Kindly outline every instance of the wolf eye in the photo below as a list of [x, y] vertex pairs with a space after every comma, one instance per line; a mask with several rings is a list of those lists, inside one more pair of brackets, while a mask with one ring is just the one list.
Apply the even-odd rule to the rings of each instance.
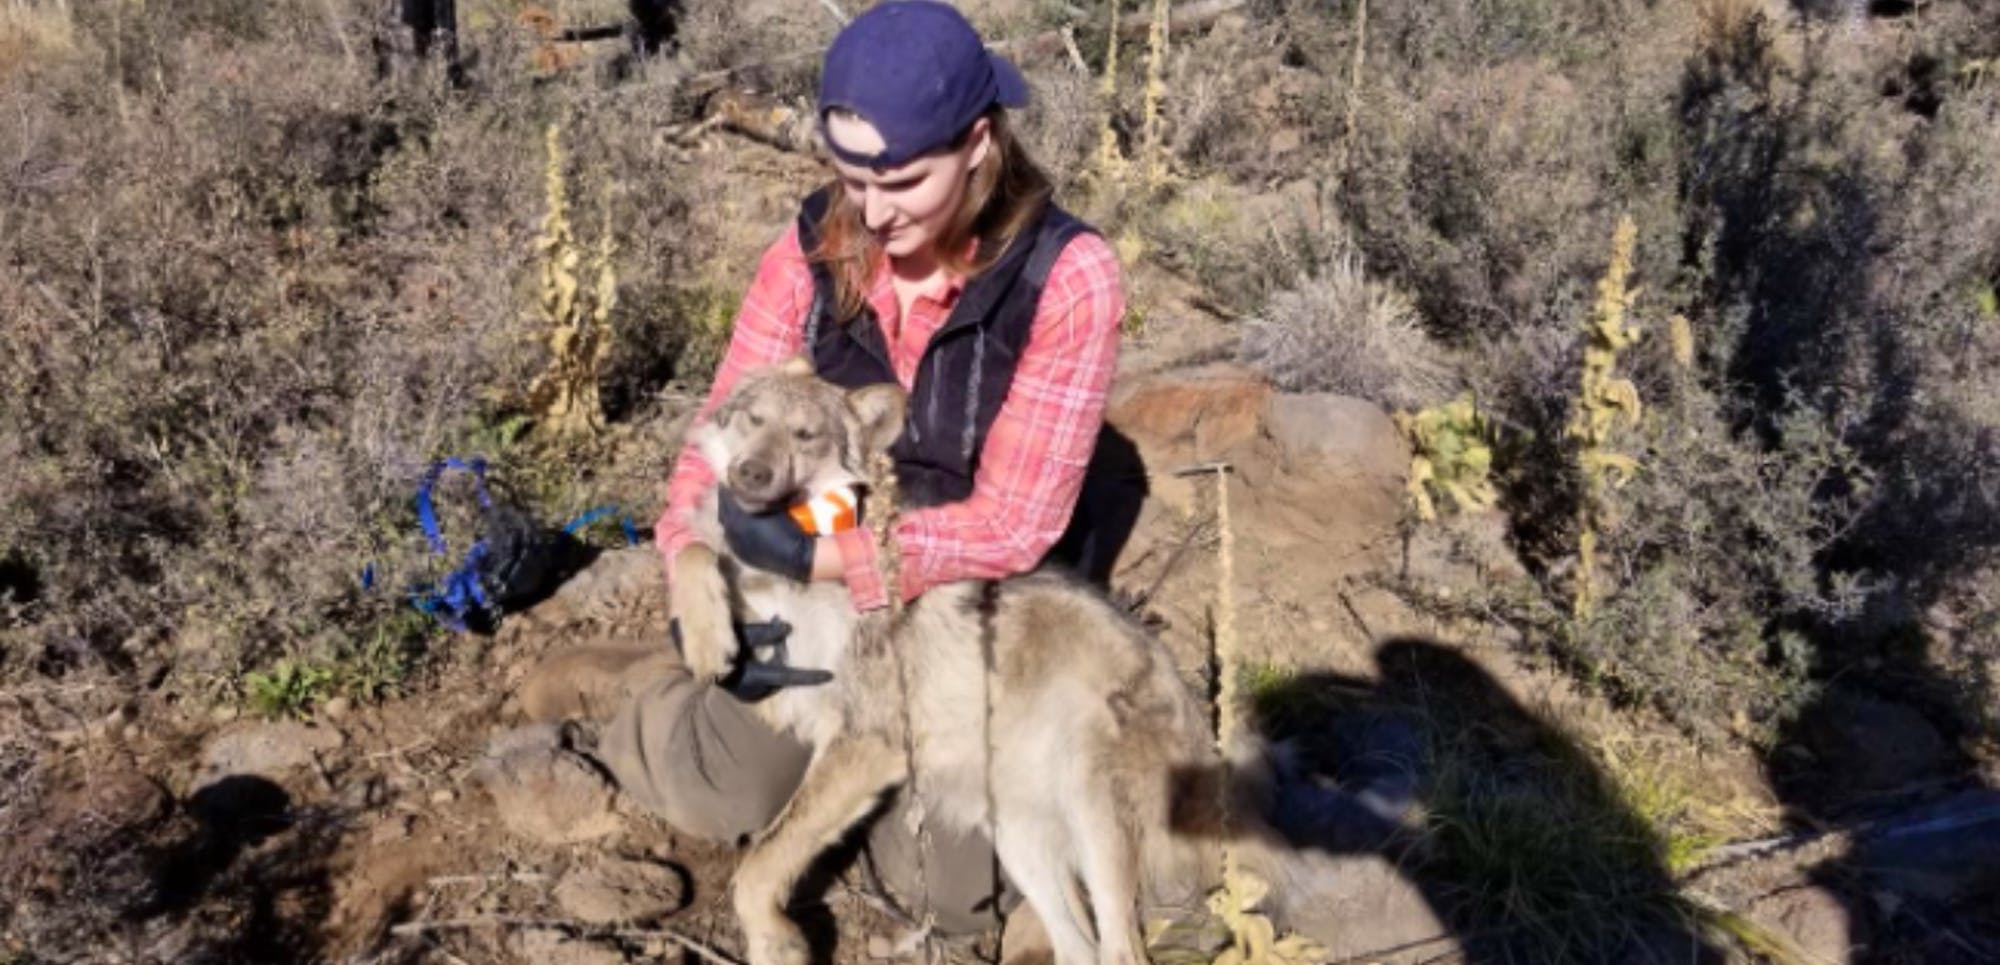
[[809, 428], [796, 428], [793, 433], [795, 439], [800, 442], [811, 442], [816, 440], [820, 434], [817, 431]]
[[763, 417], [753, 412], [747, 414], [747, 420], [752, 428], [762, 428], [765, 422]]

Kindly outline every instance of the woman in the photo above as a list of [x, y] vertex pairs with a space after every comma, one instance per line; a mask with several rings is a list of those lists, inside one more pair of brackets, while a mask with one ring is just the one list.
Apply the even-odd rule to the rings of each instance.
[[[907, 600], [940, 583], [1016, 575], [1042, 564], [1071, 521], [1100, 430], [1124, 305], [1115, 255], [1100, 237], [1049, 202], [1050, 185], [1011, 134], [1005, 109], [1026, 104], [1027, 86], [1013, 66], [988, 53], [971, 26], [945, 3], [910, 0], [877, 5], [845, 27], [825, 56], [819, 98], [821, 131], [836, 179], [804, 202], [796, 223], [766, 251], [744, 302], [702, 418], [750, 371], [806, 352], [821, 376], [851, 388], [894, 380], [910, 393], [909, 421], [894, 450], [903, 509], [894, 535], [901, 553], [900, 586], [883, 587], [870, 534], [862, 527], [829, 536], [808, 536], [783, 512], [754, 517], [724, 506], [731, 550], [755, 565], [800, 579], [844, 581], [860, 611], [885, 606], [891, 592]], [[782, 807], [804, 768], [807, 751], [756, 722], [730, 688], [678, 672], [642, 691], [602, 736], [601, 756], [628, 790], [686, 833], [735, 841], [762, 828]], [[922, 861], [928, 882], [917, 884], [911, 832], [894, 816], [875, 823], [869, 849], [878, 869], [906, 902], [928, 896], [941, 927], [976, 928], [989, 923], [995, 884], [990, 848], [982, 841], [938, 841]], [[656, 533], [668, 561], [693, 539], [685, 516], [715, 481], [714, 469], [690, 449], [680, 454]]]

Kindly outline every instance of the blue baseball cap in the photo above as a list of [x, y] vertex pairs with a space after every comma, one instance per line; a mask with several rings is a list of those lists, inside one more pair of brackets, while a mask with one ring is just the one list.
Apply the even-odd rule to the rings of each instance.
[[[823, 62], [817, 109], [822, 138], [833, 155], [849, 164], [891, 168], [949, 143], [991, 106], [1025, 107], [1030, 90], [1015, 66], [987, 50], [972, 26], [953, 6], [933, 0], [892, 0], [876, 5], [852, 20], [834, 39]], [[857, 153], [842, 147], [824, 133], [828, 111], [845, 109], [870, 123], [882, 137], [886, 147], [874, 154]]]

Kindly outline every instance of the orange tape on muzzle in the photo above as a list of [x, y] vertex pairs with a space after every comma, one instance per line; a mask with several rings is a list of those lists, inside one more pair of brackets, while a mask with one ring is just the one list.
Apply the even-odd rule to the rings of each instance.
[[789, 509], [790, 516], [805, 533], [812, 535], [830, 535], [855, 528], [858, 524], [858, 513], [856, 499], [851, 488], [839, 488], [821, 494], [803, 503], [793, 505]]

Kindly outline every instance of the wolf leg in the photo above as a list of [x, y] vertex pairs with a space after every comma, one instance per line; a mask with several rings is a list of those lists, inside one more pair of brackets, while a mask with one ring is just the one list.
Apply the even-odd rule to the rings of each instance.
[[1137, 909], [1139, 897], [1138, 878], [1139, 852], [1133, 831], [1121, 814], [1111, 787], [1100, 778], [1071, 802], [1081, 850], [1082, 875], [1099, 941], [1096, 961], [1101, 965], [1137, 965], [1145, 961]]
[[1076, 899], [1076, 886], [1069, 860], [1071, 849], [1064, 836], [1056, 833], [1043, 820], [1003, 819], [997, 829], [996, 851], [1008, 876], [1042, 922], [1058, 965], [1096, 965], [1097, 952], [1083, 902]]
[[797, 882], [813, 861], [873, 809], [882, 793], [906, 777], [904, 756], [880, 739], [845, 737], [835, 740], [815, 755], [801, 784], [786, 807], [741, 860], [734, 879], [734, 905], [742, 925], [750, 965], [806, 965], [811, 952], [801, 932], [785, 911]]
[[731, 622], [730, 599], [718, 558], [711, 548], [696, 542], [681, 550], [674, 561], [674, 575], [669, 587], [671, 615], [679, 624], [684, 660], [689, 671], [700, 681], [717, 680], [729, 671], [737, 646]]

